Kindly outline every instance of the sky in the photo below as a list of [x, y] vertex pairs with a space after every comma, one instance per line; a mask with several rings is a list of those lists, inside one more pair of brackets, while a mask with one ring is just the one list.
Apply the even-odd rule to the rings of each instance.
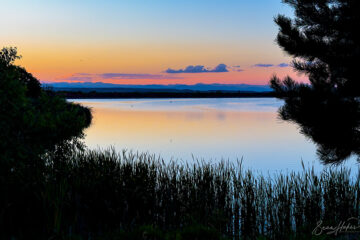
[[297, 75], [289, 65], [292, 58], [282, 51], [275, 41], [278, 29], [273, 19], [278, 13], [292, 16], [292, 10], [278, 0], [114, 0], [0, 0], [2, 12], [0, 16], [0, 47], [11, 46], [17, 47], [23, 58], [16, 63], [25, 68], [43, 82], [102, 82], [122, 84], [194, 84], [198, 83], [249, 84], [261, 85], [268, 83], [271, 76], [277, 74], [280, 78], [289, 75], [300, 81], [306, 81], [304, 76]]

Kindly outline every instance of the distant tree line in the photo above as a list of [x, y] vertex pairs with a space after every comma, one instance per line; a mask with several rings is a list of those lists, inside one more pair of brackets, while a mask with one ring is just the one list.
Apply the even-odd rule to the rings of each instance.
[[143, 91], [139, 92], [135, 91], [131, 92], [101, 92], [93, 91], [89, 92], [71, 91], [57, 91], [56, 94], [60, 96], [64, 97], [68, 99], [80, 99], [95, 98], [99, 99], [106, 98], [227, 98], [250, 97], [274, 97], [274, 92], [240, 92], [212, 91], [202, 92], [198, 91], [184, 92], [168, 92], [164, 91], [160, 92], [145, 92]]

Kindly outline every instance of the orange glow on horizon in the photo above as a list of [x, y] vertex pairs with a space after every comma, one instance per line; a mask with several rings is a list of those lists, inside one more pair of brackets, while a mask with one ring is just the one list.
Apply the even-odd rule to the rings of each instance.
[[[241, 84], [264, 85], [268, 84], [270, 79], [274, 75], [283, 78], [286, 76], [290, 76], [296, 80], [302, 82], [307, 82], [306, 76], [300, 76], [288, 68], [284, 69], [280, 68], [272, 68], [273, 73], [267, 69], [251, 68], [242, 72], [211, 73], [194, 73], [172, 74], [166, 74], [162, 73], [156, 74], [164, 77], [161, 79], [128, 79], [124, 78], [108, 79], [103, 79], [100, 77], [95, 77], [90, 81], [71, 81], [65, 80], [73, 75], [67, 75], [44, 82], [100, 82], [116, 84], [136, 85], [157, 84], [171, 85], [172, 84], [184, 84], [191, 85], [199, 83], [210, 84], [216, 83], [225, 84]], [[47, 79], [51, 78], [51, 75], [40, 73], [34, 75], [42, 79]]]
[[[263, 54], [259, 61], [258, 56], [260, 52], [239, 47], [241, 54], [234, 53], [234, 46], [223, 47], [219, 51], [215, 45], [181, 44], [183, 45], [170, 44], [166, 45], [131, 43], [101, 45], [93, 43], [80, 44], [74, 43], [59, 43], [39, 45], [34, 43], [19, 44], [19, 53], [24, 57], [16, 63], [24, 67], [42, 82], [82, 82], [68, 80], [68, 78], [77, 73], [99, 74], [106, 73], [139, 74], [163, 75], [160, 79], [139, 79], [103, 79], [94, 77], [90, 82], [99, 82], [119, 84], [135, 84], [139, 85], [154, 84], [187, 84], [191, 85], [197, 83], [244, 84], [263, 85], [268, 83], [274, 73], [281, 78], [288, 75], [299, 81], [306, 82], [306, 76], [299, 76], [289, 67], [253, 67], [252, 65], [258, 63], [270, 63], [276, 65], [282, 62], [290, 62], [290, 57], [284, 57], [280, 49], [268, 51]], [[164, 73], [168, 68], [183, 69], [189, 65], [202, 65], [206, 67], [213, 68], [221, 63], [227, 64], [229, 72], [221, 73], [192, 73], [170, 74]], [[233, 66], [240, 65], [243, 71], [237, 72]]]

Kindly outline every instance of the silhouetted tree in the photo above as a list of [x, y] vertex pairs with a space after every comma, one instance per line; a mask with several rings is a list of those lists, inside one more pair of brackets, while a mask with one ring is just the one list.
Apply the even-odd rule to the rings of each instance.
[[[358, 60], [360, 56], [359, 34], [360, 24], [360, 1], [356, 0], [284, 0], [282, 1], [294, 8], [295, 18], [293, 19], [282, 15], [276, 16], [275, 21], [280, 28], [277, 38], [277, 42], [282, 49], [295, 58], [293, 62], [293, 67], [299, 72], [308, 75], [312, 87], [322, 92], [324, 91], [335, 90], [347, 95], [360, 95], [360, 81], [358, 78]], [[306, 86], [295, 83], [292, 79], [288, 78], [281, 81], [275, 77], [271, 81], [272, 88], [280, 95], [305, 87]]]
[[[43, 211], [44, 188], [49, 177], [49, 170], [48, 165], [56, 166], [56, 170], [62, 168], [57, 165], [63, 165], [62, 161], [66, 156], [67, 149], [73, 148], [78, 138], [82, 136], [83, 130], [91, 123], [91, 113], [89, 109], [66, 101], [49, 91], [42, 90], [39, 81], [23, 68], [14, 64], [15, 60], [21, 58], [17, 54], [17, 48], [3, 48], [0, 52], [0, 194], [0, 239], [20, 239], [24, 238], [33, 239], [42, 239], [38, 235], [43, 232], [46, 221], [46, 215]], [[43, 157], [50, 154], [56, 154], [60, 151], [63, 156], [58, 158], [59, 162], [46, 163]], [[57, 170], [54, 176], [56, 185], [61, 173]]]
[[31, 159], [31, 158], [52, 149], [58, 144], [70, 139], [81, 136], [83, 129], [89, 125], [91, 120], [91, 115], [90, 110], [82, 106], [70, 103], [64, 99], [56, 96], [50, 92], [42, 90], [39, 81], [35, 78], [22, 67], [14, 65], [14, 60], [21, 58], [17, 54], [17, 48], [3, 48], [0, 52], [0, 140], [1, 164], [6, 162], [13, 167], [12, 161], [25, 163], [19, 160]]
[[310, 84], [297, 83], [289, 77], [282, 80], [274, 76], [269, 83], [275, 92], [277, 97], [282, 99], [286, 102], [279, 110], [280, 115], [283, 120], [295, 122], [300, 126], [300, 132], [315, 142], [318, 148], [317, 152], [320, 159], [325, 163], [339, 163], [353, 154], [360, 155], [360, 105], [357, 97], [360, 93], [360, 81], [357, 76], [357, 64], [360, 53], [359, 38], [360, 17], [359, 13], [360, 7], [360, 1], [352, 0], [284, 0], [283, 2], [293, 7], [295, 11], [295, 18], [291, 19], [282, 15], [276, 16], [275, 21], [280, 28], [277, 38], [277, 42], [283, 50], [294, 57], [293, 66], [296, 71], [306, 74], [309, 78]]

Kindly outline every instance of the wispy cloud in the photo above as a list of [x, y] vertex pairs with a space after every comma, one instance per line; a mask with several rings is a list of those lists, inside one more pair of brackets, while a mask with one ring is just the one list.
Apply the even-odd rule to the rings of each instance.
[[290, 66], [289, 64], [285, 63], [281, 63], [277, 65], [273, 64], [267, 64], [259, 63], [252, 66], [255, 67], [265, 68], [272, 67], [280, 67], [282, 68]]
[[238, 72], [242, 72], [245, 70], [241, 69], [241, 66], [239, 65], [235, 65], [234, 67], [233, 65], [231, 69], [234, 71]]
[[145, 74], [113, 73], [103, 73], [99, 74], [81, 73], [76, 73], [72, 75], [71, 76], [62, 78], [58, 78], [58, 80], [78, 81], [81, 82], [91, 82], [101, 80], [114, 80], [133, 79], [150, 79], [154, 80], [171, 79], [183, 79], [182, 77], [165, 75], [157, 74]]
[[289, 64], [285, 63], [281, 63], [276, 66], [278, 67], [286, 67], [291, 66]]
[[203, 66], [204, 65], [198, 65], [194, 66], [192, 65], [188, 66], [184, 69], [179, 69], [177, 70], [169, 68], [164, 72], [172, 74], [175, 73], [205, 73], [214, 72], [212, 73], [218, 72], [216, 73], [223, 72], [228, 72], [227, 65], [223, 64], [220, 64], [215, 67], [216, 68], [210, 69], [208, 69]]
[[92, 77], [82, 76], [73, 76], [75, 75], [71, 76], [67, 78], [59, 78], [59, 80], [63, 80], [76, 81], [90, 82], [94, 79]]
[[272, 67], [275, 65], [271, 64], [265, 64], [259, 63], [252, 66], [255, 67], [266, 67], [264, 68], [268, 67]]
[[98, 76], [103, 79], [163, 79], [174, 78], [173, 76], [169, 76], [153, 74], [133, 74], [115, 73], [102, 73], [104, 74], [99, 74]]

